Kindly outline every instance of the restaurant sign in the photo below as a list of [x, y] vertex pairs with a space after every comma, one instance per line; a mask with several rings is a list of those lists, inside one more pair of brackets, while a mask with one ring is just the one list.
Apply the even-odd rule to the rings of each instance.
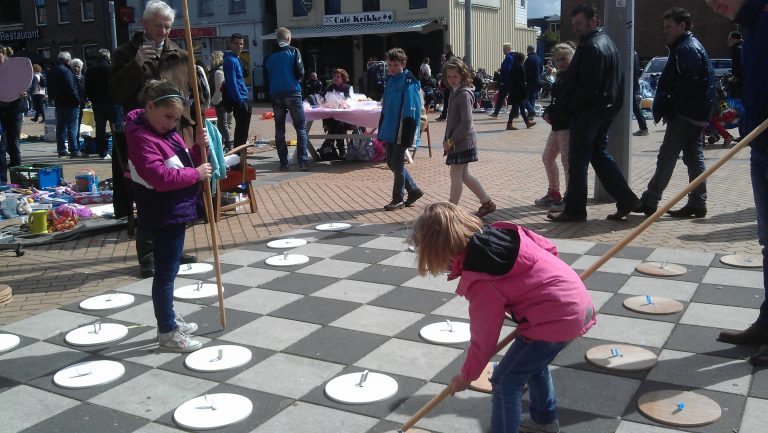
[[333, 25], [358, 24], [370, 24], [394, 21], [394, 12], [390, 11], [379, 11], [377, 12], [369, 12], [350, 14], [324, 15], [322, 24], [328, 26]]
[[38, 27], [34, 30], [28, 31], [0, 31], [0, 42], [20, 41], [27, 40], [40, 39], [40, 31]]

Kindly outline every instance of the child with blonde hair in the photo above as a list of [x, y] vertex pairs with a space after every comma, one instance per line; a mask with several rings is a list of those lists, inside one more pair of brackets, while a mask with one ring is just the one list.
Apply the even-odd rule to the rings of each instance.
[[468, 68], [462, 60], [454, 57], [445, 63], [446, 79], [452, 89], [452, 94], [448, 107], [448, 118], [443, 145], [446, 157], [446, 164], [450, 166], [450, 202], [458, 206], [464, 184], [478, 197], [481, 205], [476, 214], [479, 218], [496, 211], [496, 206], [477, 179], [469, 174], [469, 163], [478, 160], [476, 144], [477, 136], [472, 117], [472, 109], [475, 101], [471, 86], [472, 82]]
[[[452, 393], [463, 391], [482, 374], [487, 364], [494, 355], [506, 312], [516, 321], [518, 334], [491, 377], [493, 386], [491, 433], [524, 432], [558, 433], [559, 428], [554, 387], [548, 366], [559, 352], [573, 340], [587, 332], [595, 322], [595, 310], [585, 286], [571, 267], [559, 259], [556, 247], [547, 239], [523, 227], [504, 220], [485, 227], [481, 220], [450, 203], [430, 204], [416, 221], [409, 242], [417, 248], [419, 273], [437, 275], [448, 270], [448, 280], [460, 279], [455, 293], [468, 299], [471, 339], [463, 366], [451, 382]], [[521, 414], [521, 398], [525, 384], [529, 386], [530, 413]]]

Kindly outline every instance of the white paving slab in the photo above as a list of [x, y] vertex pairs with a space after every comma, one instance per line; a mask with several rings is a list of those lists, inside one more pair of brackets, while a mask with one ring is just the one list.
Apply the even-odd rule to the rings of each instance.
[[[106, 319], [110, 319], [151, 326], [157, 326], [157, 320], [154, 313], [153, 303], [149, 301], [121, 311], [110, 316]], [[174, 311], [183, 316], [189, 315], [205, 307], [201, 305], [177, 301], [174, 301]]]
[[627, 281], [620, 289], [617, 293], [636, 295], [650, 295], [654, 297], [665, 297], [682, 301], [690, 301], [698, 287], [698, 283], [659, 278], [652, 278], [648, 277], [632, 276]]
[[409, 246], [404, 238], [396, 237], [381, 236], [381, 237], [372, 240], [365, 243], [360, 246], [366, 248], [372, 248], [396, 251], [407, 251]]
[[764, 285], [763, 276], [762, 272], [738, 269], [733, 269], [712, 267], [708, 269], [703, 279], [703, 283], [730, 285], [762, 289]]
[[455, 293], [456, 289], [458, 285], [459, 279], [455, 279], [451, 281], [447, 281], [447, 274], [441, 274], [434, 276], [429, 274], [426, 276], [417, 276], [404, 283], [402, 286], [449, 293]]
[[637, 423], [629, 421], [622, 420], [619, 425], [615, 433], [678, 433], [682, 430], [671, 429], [650, 425]]
[[328, 258], [346, 251], [353, 247], [323, 243], [308, 243], [308, 244], [289, 250], [289, 254], [299, 254], [313, 257]]
[[[104, 355], [117, 356], [128, 361], [152, 367], [156, 367], [172, 360], [177, 357], [182, 356], [182, 354], [161, 350], [158, 348], [156, 328], [146, 328], [152, 329], [129, 340], [122, 342], [116, 346], [111, 347], [104, 352]], [[204, 344], [210, 340], [204, 337], [196, 336], [194, 338]]]
[[378, 264], [393, 266], [410, 268], [415, 269], [418, 267], [417, 256], [416, 254], [410, 251], [405, 251], [397, 254], [380, 262]]
[[[153, 278], [147, 278], [125, 286], [116, 289], [116, 291], [120, 292], [144, 295], [152, 297], [152, 286]], [[195, 280], [197, 279], [177, 277], [174, 281], [174, 289], [188, 285], [195, 284], [201, 280]]]
[[230, 341], [242, 344], [266, 348], [271, 350], [280, 351], [322, 327], [319, 325], [285, 319], [264, 316], [255, 320], [220, 337], [221, 340]]
[[57, 309], [47, 311], [12, 323], [1, 328], [0, 329], [5, 332], [29, 337], [42, 340], [46, 339], [61, 333], [65, 333], [82, 325], [99, 320], [99, 317]]
[[252, 431], [252, 433], [347, 433], [366, 432], [378, 423], [378, 419], [330, 408], [323, 407], [303, 402], [296, 402]]
[[381, 335], [394, 336], [412, 324], [424, 317], [423, 314], [368, 305], [364, 305], [338, 319], [329, 325], [364, 332], [368, 332]]
[[297, 399], [303, 396], [316, 387], [331, 379], [343, 369], [342, 365], [281, 353], [277, 353], [234, 377], [226, 382], [236, 385]]
[[431, 379], [435, 375], [464, 353], [462, 350], [449, 347], [398, 339], [390, 339], [354, 364], [359, 367], [427, 380]]
[[[267, 269], [244, 267], [222, 274], [222, 283], [227, 284], [235, 284], [250, 287], [256, 287], [283, 276], [288, 275], [288, 272]], [[216, 281], [216, 277], [208, 278], [208, 281]]]
[[[610, 258], [599, 270], [602, 272], [616, 273], [628, 275], [634, 272], [636, 266], [642, 262], [641, 260], [618, 258]], [[596, 262], [600, 258], [599, 256], [583, 255], [571, 265], [572, 268], [578, 270], [583, 270], [588, 268]]]
[[[489, 395], [469, 390], [450, 396], [417, 423], [416, 427], [427, 431], [438, 432], [485, 433], [490, 431], [491, 404]], [[444, 389], [445, 385], [433, 383], [427, 383], [385, 419], [401, 424], [406, 421], [424, 404]]]
[[655, 347], [662, 347], [670, 335], [676, 324], [671, 323], [617, 316], [605, 314], [602, 314], [597, 316], [597, 324], [590, 329], [586, 336], [592, 338], [639, 345]]
[[681, 324], [686, 324], [736, 330], [741, 330], [745, 329], [756, 320], [759, 314], [759, 310], [747, 308], [697, 303], [690, 303], [687, 308], [680, 321]]
[[350, 280], [341, 280], [311, 294], [314, 296], [347, 301], [361, 303], [367, 303], [392, 290], [396, 286], [381, 284]]
[[[290, 293], [257, 288], [253, 288], [226, 298], [225, 303], [226, 308], [261, 314], [267, 314], [282, 307], [303, 297], [302, 295]], [[214, 305], [218, 306], [218, 302]]]
[[295, 271], [299, 273], [341, 278], [346, 278], [370, 266], [370, 264], [332, 259], [326, 259]]
[[753, 398], [749, 397], [747, 400], [745, 409], [739, 433], [765, 433], [766, 429], [766, 414], [768, 414], [768, 400]]
[[[236, 249], [227, 252], [219, 256], [221, 263], [244, 266], [261, 261], [276, 254], [276, 253], [257, 251]], [[212, 262], [213, 258], [205, 260], [208, 262]]]
[[0, 431], [7, 432], [18, 432], [30, 427], [46, 419], [78, 405], [78, 401], [24, 385], [20, 385], [0, 393], [0, 408], [2, 408], [2, 422], [0, 422]]
[[658, 363], [647, 376], [647, 380], [705, 389], [743, 395], [747, 395], [751, 379], [752, 367], [747, 361], [664, 349], [658, 357]]
[[584, 241], [568, 239], [550, 239], [556, 246], [559, 253], [584, 254], [597, 244], [594, 242]]
[[646, 260], [647, 261], [669, 262], [675, 264], [697, 266], [709, 266], [715, 258], [715, 254], [706, 252], [689, 250], [681, 250], [666, 248], [656, 248], [649, 256]]
[[596, 311], [599, 311], [605, 304], [614, 294], [609, 292], [596, 291], [592, 290], [588, 290], [593, 303], [593, 305]]
[[432, 314], [459, 318], [469, 320], [469, 302], [463, 297], [456, 296], [452, 299], [433, 311]]

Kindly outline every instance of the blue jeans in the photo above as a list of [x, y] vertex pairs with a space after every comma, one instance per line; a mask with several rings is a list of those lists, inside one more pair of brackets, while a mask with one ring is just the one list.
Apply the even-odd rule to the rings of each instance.
[[[7, 173], [9, 167], [14, 167], [21, 164], [20, 141], [20, 133], [22, 128], [23, 118], [23, 113], [13, 106], [11, 108], [0, 111], [0, 133], [2, 136], [0, 139], [0, 183], [4, 184], [8, 182]], [[6, 154], [10, 157], [10, 161], [7, 159]]]
[[517, 337], [510, 347], [502, 360], [495, 368], [491, 378], [493, 384], [491, 429], [491, 433], [502, 433], [515, 432], [519, 430], [521, 414], [521, 400], [524, 385], [528, 383], [530, 402], [530, 413], [533, 420], [540, 424], [548, 424], [553, 422], [557, 419], [556, 398], [554, 387], [548, 366], [560, 351], [566, 347], [569, 342], [552, 343], [540, 341], [528, 340], [522, 337]]
[[77, 134], [79, 127], [78, 123], [80, 108], [79, 106], [67, 106], [63, 104], [57, 104], [55, 108], [56, 120], [56, 131], [57, 151], [60, 155], [66, 153], [68, 148], [70, 153], [74, 153], [79, 151], [79, 142]]
[[152, 298], [155, 316], [157, 320], [159, 333], [169, 333], [177, 327], [173, 305], [173, 297], [174, 281], [178, 273], [180, 264], [180, 258], [183, 252], [185, 236], [185, 223], [171, 225], [152, 231], [153, 242], [152, 247], [154, 258], [155, 275], [152, 284]]
[[123, 115], [122, 108], [119, 104], [106, 102], [93, 102], [92, 105], [94, 116], [96, 139], [99, 150], [99, 154], [102, 158], [111, 153], [111, 149], [108, 145], [108, 141], [106, 135], [106, 123], [111, 121], [114, 128], [114, 132], [123, 132]]
[[633, 101], [632, 99], [633, 104], [632, 109], [633, 107], [633, 113], [635, 116], [638, 123], [639, 130], [648, 130], [647, 122], [645, 118], [641, 109], [640, 104], [639, 97], [640, 97], [638, 88], [633, 95]]
[[[656, 207], [661, 199], [663, 192], [668, 185], [672, 175], [679, 155], [682, 149], [683, 161], [688, 169], [689, 183], [705, 171], [703, 148], [702, 128], [680, 117], [676, 117], [667, 123], [665, 135], [659, 150], [655, 172], [642, 196], [643, 205]], [[687, 196], [690, 205], [697, 208], [702, 208], [706, 206], [706, 182], [703, 182]]]
[[523, 101], [523, 107], [525, 110], [521, 113], [523, 117], [527, 117], [530, 119], [535, 117], [535, 108], [537, 96], [538, 97], [539, 87], [526, 87], [527, 94], [527, 98]]
[[590, 162], [598, 178], [606, 190], [616, 201], [616, 205], [619, 210], [632, 210], [638, 204], [638, 198], [629, 187], [623, 174], [612, 157], [607, 151], [608, 133], [612, 121], [599, 120], [594, 114], [586, 112], [573, 114], [570, 121], [569, 148], [569, 175], [564, 213], [573, 217], [586, 217], [586, 210], [588, 189], [587, 182], [588, 169]]
[[402, 201], [406, 190], [409, 194], [419, 188], [405, 167], [405, 155], [406, 147], [396, 143], [392, 143], [386, 142], [387, 167], [394, 173], [394, 179], [392, 197], [392, 201]]
[[757, 217], [758, 229], [758, 239], [762, 248], [765, 297], [760, 307], [760, 312], [756, 322], [764, 327], [768, 327], [768, 151], [754, 148], [751, 149], [750, 168], [752, 185]]
[[273, 96], [271, 100], [274, 114], [275, 128], [275, 138], [276, 146], [281, 166], [284, 167], [289, 167], [288, 151], [285, 139], [285, 133], [286, 129], [285, 124], [287, 113], [290, 112], [295, 130], [296, 130], [298, 143], [297, 152], [298, 161], [300, 166], [304, 166], [307, 162], [307, 133], [301, 95], [287, 96], [277, 97]]

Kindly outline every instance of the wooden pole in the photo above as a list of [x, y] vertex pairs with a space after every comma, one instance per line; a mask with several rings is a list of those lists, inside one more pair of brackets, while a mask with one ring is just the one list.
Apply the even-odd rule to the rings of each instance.
[[[226, 313], [224, 303], [224, 298], [219, 254], [218, 247], [216, 220], [213, 209], [211, 185], [208, 179], [202, 180], [203, 188], [203, 200], [205, 208], [206, 217], [210, 228], [211, 246], [213, 252], [220, 313], [220, 321], [222, 328], [226, 328]], [[182, 0], [182, 8], [188, 59], [189, 79], [192, 88], [194, 99], [194, 106], [196, 114], [196, 122], [199, 127], [205, 128], [204, 118], [202, 113], [194, 55], [193, 41], [191, 35], [191, 28], [189, 17], [188, 0]], [[205, 146], [201, 146], [200, 149], [203, 163], [207, 162], [207, 150]]]

